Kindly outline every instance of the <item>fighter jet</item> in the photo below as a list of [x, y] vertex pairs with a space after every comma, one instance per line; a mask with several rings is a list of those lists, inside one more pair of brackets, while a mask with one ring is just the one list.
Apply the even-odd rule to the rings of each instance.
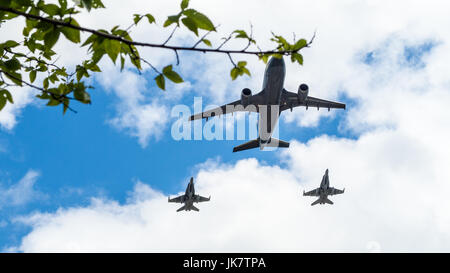
[[184, 206], [183, 206], [176, 211], [178, 212], [184, 210], [188, 211], [192, 210], [199, 211], [199, 209], [194, 206], [193, 203], [203, 202], [210, 201], [210, 197], [208, 198], [203, 197], [195, 194], [195, 190], [194, 186], [193, 177], [191, 177], [190, 181], [186, 189], [186, 190], [185, 194], [178, 197], [172, 199], [168, 196], [168, 202], [183, 203], [184, 203]]
[[327, 198], [329, 194], [330, 195], [340, 194], [344, 193], [345, 189], [341, 190], [333, 188], [334, 187], [329, 187], [329, 183], [328, 170], [327, 168], [323, 177], [319, 188], [316, 189], [308, 192], [303, 191], [303, 196], [319, 196], [319, 199], [312, 203], [311, 205], [313, 206], [317, 204], [323, 204], [327, 203], [329, 204], [333, 204], [333, 202]]
[[309, 96], [309, 88], [307, 84], [303, 83], [299, 86], [297, 93], [290, 92], [283, 88], [286, 71], [285, 64], [283, 58], [272, 57], [266, 66], [263, 84], [262, 91], [257, 94], [253, 95], [249, 87], [242, 90], [240, 99], [231, 103], [197, 114], [190, 116], [189, 121], [216, 116], [240, 111], [247, 112], [256, 112], [259, 114], [258, 127], [258, 138], [238, 146], [234, 147], [233, 152], [241, 151], [260, 147], [260, 151], [267, 147], [289, 147], [289, 143], [272, 137], [273, 132], [278, 120], [280, 113], [285, 110], [300, 106], [310, 107], [323, 108], [331, 109], [329, 108], [340, 108], [345, 109], [345, 104], [325, 100]]

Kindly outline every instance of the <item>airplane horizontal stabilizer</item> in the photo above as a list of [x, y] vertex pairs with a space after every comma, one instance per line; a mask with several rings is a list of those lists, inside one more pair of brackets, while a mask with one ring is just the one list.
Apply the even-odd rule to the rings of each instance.
[[176, 211], [179, 212], [186, 209], [186, 206], [185, 205], [181, 207]]
[[311, 206], [313, 206], [317, 204], [322, 200], [320, 198], [318, 199], [311, 204]]
[[199, 209], [197, 207], [193, 206], [192, 205], [191, 209], [197, 211], [198, 213]]
[[324, 202], [332, 205], [333, 204], [334, 204], [332, 201], [327, 198], [324, 198], [323, 202], [324, 200]]
[[269, 147], [275, 147], [288, 148], [290, 144], [290, 143], [285, 141], [274, 138], [271, 138], [269, 142], [264, 146]]
[[236, 152], [251, 149], [259, 147], [259, 140], [257, 139], [250, 141], [240, 145], [233, 148], [233, 152]]

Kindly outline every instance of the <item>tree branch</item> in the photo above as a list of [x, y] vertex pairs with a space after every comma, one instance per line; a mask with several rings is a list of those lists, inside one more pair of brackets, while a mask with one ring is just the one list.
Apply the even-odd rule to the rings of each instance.
[[165, 46], [173, 36], [175, 32], [178, 27], [177, 25], [176, 25], [173, 30], [169, 36], [166, 40], [161, 46]]
[[316, 36], [316, 34], [317, 30], [315, 30], [313, 35], [309, 42], [307, 43], [306, 47], [309, 47], [313, 42]]
[[11, 78], [21, 82], [22, 83], [32, 88], [39, 90], [52, 96], [52, 98], [59, 101], [60, 102], [71, 111], [75, 113], [77, 113], [77, 111], [70, 107], [64, 100], [64, 98], [75, 100], [75, 98], [69, 97], [70, 96], [56, 94], [54, 93], [32, 84], [22, 80], [23, 79], [18, 78], [11, 74], [5, 71], [0, 69], [0, 73], [2, 73], [6, 75]]
[[234, 67], [237, 67], [231, 56], [231, 54], [227, 53], [229, 54], [227, 54], [230, 60]]
[[[192, 47], [193, 48], [194, 48], [205, 39], [207, 35], [208, 35], [213, 31], [211, 30], [209, 31], [202, 36]], [[219, 25], [214, 28], [216, 29], [221, 25]]]
[[60, 26], [68, 27], [77, 30], [94, 34], [98, 36], [112, 40], [114, 40], [130, 45], [145, 47], [150, 47], [157, 48], [180, 51], [184, 51], [209, 52], [227, 54], [242, 54], [251, 55], [272, 54], [277, 54], [288, 55], [296, 52], [299, 50], [283, 51], [271, 50], [262, 52], [258, 51], [227, 50], [220, 50], [224, 43], [228, 41], [231, 37], [225, 40], [225, 42], [216, 49], [206, 48], [196, 48], [181, 46], [171, 46], [163, 44], [158, 44], [142, 42], [133, 41], [122, 38], [124, 37], [117, 36], [110, 34], [79, 26], [73, 25], [69, 23], [53, 19], [27, 13], [23, 12], [11, 8], [1, 7], [0, 6], [0, 10], [13, 13], [27, 18], [32, 19], [38, 20]]

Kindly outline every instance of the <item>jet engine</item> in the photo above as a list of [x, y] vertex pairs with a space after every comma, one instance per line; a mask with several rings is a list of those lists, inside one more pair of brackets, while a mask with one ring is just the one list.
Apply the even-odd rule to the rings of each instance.
[[244, 88], [241, 93], [241, 104], [245, 107], [249, 104], [250, 100], [250, 98], [252, 94], [251, 90], [248, 88]]
[[298, 89], [298, 97], [299, 101], [305, 101], [308, 95], [309, 89], [308, 85], [303, 83], [303, 84], [300, 85]]

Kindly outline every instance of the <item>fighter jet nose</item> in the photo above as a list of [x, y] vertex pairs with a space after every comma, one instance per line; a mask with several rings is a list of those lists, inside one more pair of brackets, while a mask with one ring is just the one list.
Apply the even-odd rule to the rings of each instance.
[[272, 57], [269, 62], [269, 66], [271, 67], [282, 66], [286, 65], [284, 64], [284, 60], [281, 56], [281, 58]]

